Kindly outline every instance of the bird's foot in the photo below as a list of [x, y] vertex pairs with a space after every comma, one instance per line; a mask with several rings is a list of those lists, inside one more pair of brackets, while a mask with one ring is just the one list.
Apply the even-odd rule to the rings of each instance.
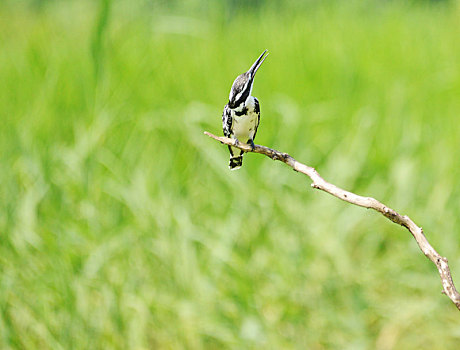
[[255, 147], [255, 145], [252, 139], [249, 139], [247, 143], [251, 146], [251, 151], [254, 151]]

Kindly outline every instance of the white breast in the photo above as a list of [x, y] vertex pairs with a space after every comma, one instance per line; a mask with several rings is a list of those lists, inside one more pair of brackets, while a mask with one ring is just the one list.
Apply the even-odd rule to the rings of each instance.
[[248, 139], [253, 139], [256, 128], [258, 121], [258, 115], [254, 111], [254, 105], [255, 107], [254, 99], [251, 95], [247, 102], [246, 107], [248, 108], [248, 112], [245, 115], [239, 116], [233, 113], [233, 132], [234, 136], [240, 141], [246, 143]]

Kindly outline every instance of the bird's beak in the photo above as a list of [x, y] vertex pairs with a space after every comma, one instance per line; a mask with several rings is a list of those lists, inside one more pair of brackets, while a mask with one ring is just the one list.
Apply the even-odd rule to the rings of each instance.
[[[248, 71], [249, 75], [250, 73], [251, 78], [255, 78], [254, 77], [257, 71], [265, 59], [268, 55], [267, 50], [265, 50], [259, 57]], [[267, 55], [264, 54], [267, 53]]]

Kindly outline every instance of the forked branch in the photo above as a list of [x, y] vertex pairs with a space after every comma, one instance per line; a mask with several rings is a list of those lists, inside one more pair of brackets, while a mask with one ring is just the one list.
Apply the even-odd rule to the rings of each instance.
[[391, 221], [408, 229], [415, 239], [422, 252], [436, 265], [440, 276], [443, 288], [443, 293], [447, 295], [460, 311], [460, 295], [453, 283], [447, 258], [440, 256], [430, 244], [426, 238], [421, 227], [417, 226], [408, 216], [400, 214], [372, 197], [364, 197], [344, 190], [324, 180], [314, 168], [301, 163], [297, 161], [287, 153], [283, 153], [265, 146], [257, 145], [253, 148], [249, 145], [241, 142], [237, 144], [234, 139], [216, 136], [206, 131], [206, 135], [224, 144], [236, 147], [246, 152], [252, 152], [262, 154], [274, 160], [278, 160], [288, 165], [296, 171], [305, 174], [314, 182], [310, 185], [315, 189], [319, 189], [332, 195], [346, 202], [359, 206], [376, 210]]

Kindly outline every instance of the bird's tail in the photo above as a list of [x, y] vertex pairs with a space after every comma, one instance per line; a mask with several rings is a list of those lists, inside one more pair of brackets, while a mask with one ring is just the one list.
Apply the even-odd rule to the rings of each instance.
[[242, 165], [243, 160], [243, 156], [242, 154], [238, 156], [231, 156], [230, 158], [229, 165], [229, 169], [231, 170], [235, 170], [239, 169]]

